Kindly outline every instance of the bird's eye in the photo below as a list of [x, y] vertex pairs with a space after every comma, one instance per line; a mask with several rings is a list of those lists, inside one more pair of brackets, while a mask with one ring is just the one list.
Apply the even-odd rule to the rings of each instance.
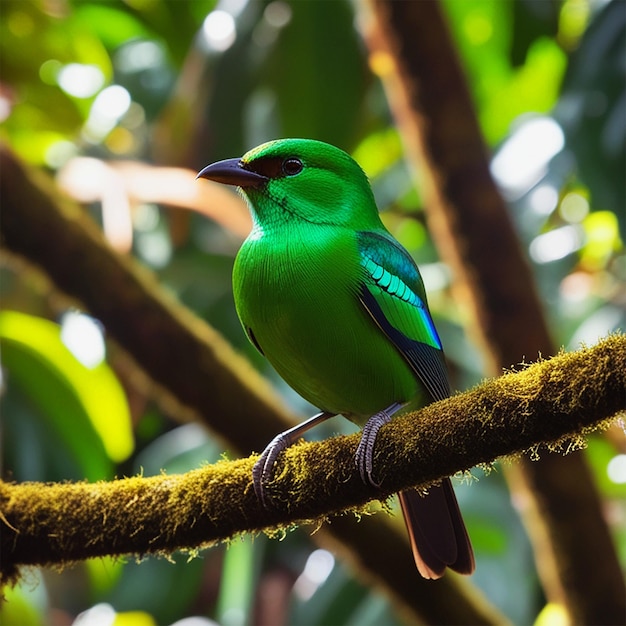
[[285, 175], [289, 176], [293, 176], [299, 174], [303, 168], [303, 164], [301, 160], [297, 158], [288, 158], [283, 162], [282, 166], [282, 170]]

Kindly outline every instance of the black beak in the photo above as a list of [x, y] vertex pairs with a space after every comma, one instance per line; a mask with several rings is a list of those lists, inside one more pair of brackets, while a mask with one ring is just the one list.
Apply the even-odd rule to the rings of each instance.
[[244, 169], [240, 159], [235, 158], [219, 161], [209, 165], [202, 169], [198, 174], [196, 178], [203, 178], [225, 184], [238, 186], [243, 188], [250, 187], [260, 187], [268, 181], [268, 178], [251, 170]]

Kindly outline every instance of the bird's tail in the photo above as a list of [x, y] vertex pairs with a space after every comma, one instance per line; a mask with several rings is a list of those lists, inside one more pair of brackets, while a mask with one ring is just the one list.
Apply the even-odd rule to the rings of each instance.
[[441, 578], [447, 566], [461, 574], [471, 574], [475, 566], [472, 546], [460, 512], [450, 479], [445, 479], [441, 484], [430, 488], [427, 496], [422, 496], [415, 490], [409, 490], [399, 493], [400, 502], [410, 539], [416, 565], [420, 573], [425, 578], [432, 579]]

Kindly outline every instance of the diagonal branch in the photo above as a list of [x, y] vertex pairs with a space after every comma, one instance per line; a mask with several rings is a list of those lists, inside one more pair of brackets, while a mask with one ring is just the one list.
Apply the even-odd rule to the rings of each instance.
[[303, 520], [318, 523], [343, 511], [365, 512], [364, 505], [373, 498], [382, 498], [411, 486], [424, 486], [447, 475], [530, 449], [568, 450], [584, 444], [584, 435], [605, 425], [626, 409], [626, 335], [615, 335], [588, 349], [566, 353], [488, 381], [470, 390], [393, 421], [381, 429], [377, 444], [376, 465], [381, 468], [382, 491], [375, 491], [361, 481], [353, 461], [359, 433], [291, 447], [283, 455], [284, 466], [271, 487], [281, 507], [268, 512], [259, 504], [252, 489], [251, 474], [255, 457], [219, 463], [180, 475], [127, 478], [110, 482], [45, 484], [39, 483], [0, 483], [0, 552], [3, 556], [0, 572], [5, 582], [15, 576], [19, 565], [62, 565], [94, 556], [155, 553], [168, 554], [177, 549], [193, 550], [244, 532], [277, 532]]

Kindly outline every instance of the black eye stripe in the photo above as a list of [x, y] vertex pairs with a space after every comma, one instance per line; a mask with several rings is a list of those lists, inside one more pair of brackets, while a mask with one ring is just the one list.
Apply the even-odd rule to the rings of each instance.
[[243, 163], [243, 168], [254, 172], [271, 179], [276, 178], [282, 175], [282, 169], [283, 159], [279, 157], [263, 157], [248, 163]]
[[292, 176], [297, 174], [304, 168], [301, 160], [295, 157], [289, 157], [285, 159], [278, 157], [262, 157], [251, 162], [241, 164], [244, 169], [257, 173], [270, 179], [274, 179], [286, 176]]

